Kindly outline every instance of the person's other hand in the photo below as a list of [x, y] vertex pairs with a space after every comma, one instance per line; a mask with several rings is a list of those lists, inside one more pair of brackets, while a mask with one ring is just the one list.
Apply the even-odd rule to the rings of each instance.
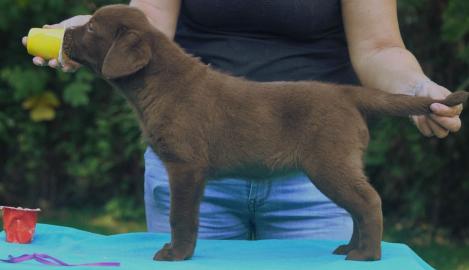
[[[461, 121], [459, 117], [464, 106], [460, 105], [449, 107], [440, 103], [434, 103], [429, 107], [433, 113], [428, 115], [412, 116], [412, 118], [417, 127], [422, 134], [428, 137], [435, 136], [439, 138], [444, 138], [451, 132], [457, 132], [461, 127]], [[435, 99], [445, 99], [451, 92], [447, 89], [437, 84], [430, 80], [424, 80], [415, 89], [415, 95], [429, 97]]]
[[[58, 59], [52, 59], [47, 62], [42, 58], [37, 56], [32, 59], [34, 64], [39, 66], [43, 66], [47, 65], [52, 68], [59, 69], [65, 72], [72, 72], [77, 70], [81, 65], [76, 62], [69, 60], [63, 63], [59, 63]], [[51, 25], [44, 25], [43, 28], [67, 28], [76, 26], [80, 26], [87, 23], [91, 17], [91, 15], [78, 15], [65, 20], [59, 23]], [[27, 46], [27, 37], [23, 37], [22, 42], [24, 46]]]

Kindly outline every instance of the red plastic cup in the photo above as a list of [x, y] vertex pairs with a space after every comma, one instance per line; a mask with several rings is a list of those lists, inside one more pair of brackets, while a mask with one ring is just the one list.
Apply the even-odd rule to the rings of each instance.
[[32, 209], [17, 207], [19, 208], [4, 206], [0, 206], [0, 208], [3, 212], [3, 227], [5, 231], [6, 235], [6, 240], [7, 242], [24, 244], [31, 243], [34, 234], [37, 221], [37, 214], [41, 209]]

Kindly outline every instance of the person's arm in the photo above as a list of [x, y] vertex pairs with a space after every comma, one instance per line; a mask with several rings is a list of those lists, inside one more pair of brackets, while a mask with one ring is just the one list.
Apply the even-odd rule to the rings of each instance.
[[[449, 95], [450, 91], [427, 78], [413, 54], [406, 49], [400, 34], [397, 17], [397, 7], [396, 0], [342, 0], [342, 11], [349, 50], [352, 64], [362, 84], [367, 87], [374, 88], [393, 93], [422, 96], [427, 96], [437, 99], [442, 99]], [[425, 136], [436, 136], [440, 138], [446, 137], [450, 131], [455, 133], [462, 126], [459, 117], [463, 106], [448, 107], [437, 103], [431, 106], [433, 114], [426, 116], [412, 116], [418, 128]]]
[[144, 12], [149, 20], [153, 26], [165, 34], [170, 38], [173, 39], [176, 31], [177, 22], [180, 8], [181, 0], [132, 0], [129, 5], [138, 8]]

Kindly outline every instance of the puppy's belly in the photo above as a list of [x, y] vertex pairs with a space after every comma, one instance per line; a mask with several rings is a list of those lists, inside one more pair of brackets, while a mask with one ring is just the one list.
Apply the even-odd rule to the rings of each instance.
[[224, 178], [233, 178], [249, 180], [261, 180], [272, 179], [280, 177], [286, 177], [290, 175], [293, 176], [302, 173], [302, 170], [298, 168], [282, 168], [272, 169], [266, 166], [259, 164], [246, 164], [232, 168], [218, 169], [214, 169], [210, 170], [208, 180], [214, 180]]

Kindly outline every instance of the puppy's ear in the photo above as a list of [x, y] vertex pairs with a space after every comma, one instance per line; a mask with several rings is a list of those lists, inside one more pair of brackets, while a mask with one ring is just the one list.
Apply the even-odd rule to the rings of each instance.
[[133, 74], [147, 65], [151, 57], [151, 50], [149, 45], [141, 39], [137, 32], [132, 30], [121, 29], [114, 40], [103, 61], [101, 72], [106, 79], [113, 79]]

